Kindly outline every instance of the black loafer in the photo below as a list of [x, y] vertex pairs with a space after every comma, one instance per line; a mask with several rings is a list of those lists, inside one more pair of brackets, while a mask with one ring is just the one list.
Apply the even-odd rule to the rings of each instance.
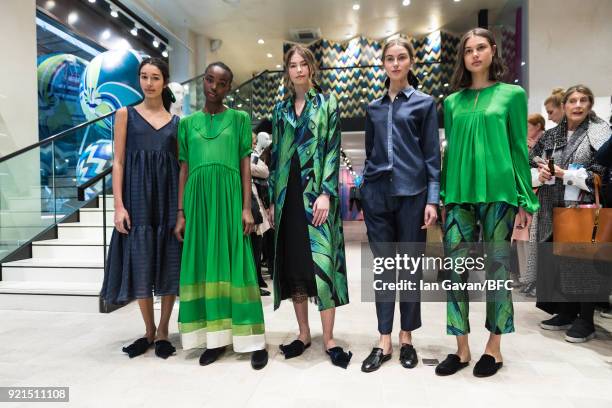
[[383, 349], [375, 347], [372, 350], [370, 354], [363, 362], [361, 368], [362, 371], [367, 373], [372, 372], [378, 370], [383, 363], [391, 359], [392, 354], [390, 353], [386, 355], [383, 354]]
[[299, 339], [294, 341], [288, 345], [279, 345], [279, 348], [285, 357], [285, 359], [288, 359], [300, 356], [306, 349], [310, 347], [311, 343], [305, 344]]
[[410, 344], [403, 344], [400, 350], [400, 355], [399, 359], [401, 364], [404, 368], [408, 368], [410, 369], [415, 367], [418, 363], [418, 359], [416, 351], [414, 347]]
[[253, 369], [258, 370], [262, 369], [263, 368], [267, 365], [268, 359], [268, 353], [266, 349], [261, 349], [263, 350], [258, 350], [253, 352], [251, 356], [251, 365]]
[[435, 373], [440, 376], [446, 376], [454, 374], [458, 371], [468, 366], [470, 362], [461, 362], [460, 357], [455, 354], [449, 354], [445, 360], [438, 364], [435, 370]]
[[503, 362], [497, 362], [493, 356], [487, 354], [483, 354], [480, 359], [476, 364], [473, 371], [474, 376], [479, 377], [489, 377], [493, 375], [503, 366]]
[[224, 352], [226, 348], [225, 346], [223, 347], [213, 348], [207, 349], [203, 352], [201, 356], [200, 355], [199, 363], [201, 366], [205, 366], [210, 364], [216, 361]]

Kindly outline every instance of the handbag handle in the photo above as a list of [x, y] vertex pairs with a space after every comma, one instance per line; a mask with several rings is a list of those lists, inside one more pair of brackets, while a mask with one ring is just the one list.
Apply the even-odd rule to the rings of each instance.
[[601, 184], [601, 178], [599, 174], [595, 173], [593, 173], [595, 194], [595, 199], [596, 207], [600, 209], [600, 195], [599, 195]]
[[594, 222], [591, 239], [591, 243], [596, 243], [596, 238], [599, 226], [600, 216], [600, 211], [601, 207], [600, 202], [599, 192], [601, 184], [601, 179], [598, 173], [593, 173], [594, 180], [595, 198], [596, 206], [595, 213]]

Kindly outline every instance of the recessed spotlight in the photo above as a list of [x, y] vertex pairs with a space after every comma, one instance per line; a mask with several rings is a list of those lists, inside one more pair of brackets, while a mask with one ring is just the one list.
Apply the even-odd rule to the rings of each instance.
[[67, 19], [68, 23], [72, 25], [78, 21], [78, 15], [76, 12], [72, 12], [68, 15]]
[[440, 94], [439, 97], [442, 98], [445, 96], [442, 94]]
[[137, 36], [138, 34], [138, 28], [135, 27], [131, 29], [130, 32], [133, 36]]
[[283, 67], [279, 64], [277, 64], [276, 67], [277, 69], [281, 69]]
[[445, 83], [444, 86], [444, 87], [448, 87], [449, 85], [449, 83]]
[[92, 4], [97, 2], [95, 1], [97, 0], [88, 0], [90, 4], [91, 2]]
[[260, 38], [260, 39], [257, 40], [258, 44], [262, 45], [266, 42], [264, 40]]
[[454, 2], [460, 2], [462, 0], [454, 0]]
[[419, 89], [423, 88], [423, 86], [424, 85], [420, 84], [418, 86]]
[[354, 5], [353, 3], [352, 9], [356, 11], [360, 9], [360, 4], [356, 3]]
[[118, 18], [119, 14], [116, 8], [115, 8], [111, 6], [111, 8], [110, 15], [114, 18]]
[[154, 39], [152, 43], [155, 48], [158, 48], [159, 46], [159, 41], [156, 39]]
[[273, 56], [271, 53], [267, 53], [267, 57], [270, 58], [274, 57]]
[[411, 4], [410, 0], [403, 0], [402, 3], [403, 6], [407, 6]]
[[107, 29], [102, 32], [101, 37], [104, 40], [108, 40], [110, 38], [111, 34], [110, 30]]
[[56, 4], [54, 0], [48, 0], [47, 2], [46, 0], [45, 7], [48, 9], [52, 9], [54, 8]]
[[519, 82], [519, 79], [515, 79], [514, 82], [517, 83]]
[[168, 58], [169, 55], [167, 50], [165, 50], [162, 52], [162, 56], [166, 58]]
[[523, 60], [521, 63], [521, 66], [525, 66], [526, 64], [525, 60], [524, 62]]

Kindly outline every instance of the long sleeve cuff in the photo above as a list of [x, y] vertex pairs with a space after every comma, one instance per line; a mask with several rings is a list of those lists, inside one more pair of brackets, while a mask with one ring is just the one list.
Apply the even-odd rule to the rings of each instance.
[[438, 182], [430, 182], [428, 183], [427, 192], [427, 202], [428, 204], [432, 204], [439, 205], [440, 199], [440, 183]]
[[532, 187], [540, 187], [542, 184], [539, 179], [539, 174], [538, 169], [534, 168], [531, 168], [531, 175]]
[[586, 184], [586, 180], [588, 177], [588, 172], [583, 168], [575, 170], [564, 170], [563, 183], [565, 185], [575, 186], [585, 191], [590, 192], [589, 188]]

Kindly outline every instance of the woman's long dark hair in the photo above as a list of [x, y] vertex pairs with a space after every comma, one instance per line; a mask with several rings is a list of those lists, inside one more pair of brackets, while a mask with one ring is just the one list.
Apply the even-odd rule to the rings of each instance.
[[[386, 53], [391, 46], [397, 45], [405, 48], [409, 55], [412, 64], [414, 64], [416, 54], [412, 45], [407, 39], [400, 37], [386, 42], [383, 48], [382, 55], [383, 65]], [[409, 70], [407, 77], [409, 83], [412, 87], [416, 88], [419, 84], [417, 77], [413, 74], [412, 70]], [[385, 87], [388, 89], [390, 85], [390, 80], [391, 79], [387, 78], [384, 83]]]
[[502, 81], [507, 71], [507, 70], [501, 58], [492, 32], [483, 28], [476, 28], [470, 30], [464, 34], [460, 41], [458, 49], [457, 58], [453, 74], [451, 78], [451, 86], [453, 90], [457, 90], [470, 87], [472, 84], [472, 75], [467, 69], [464, 62], [465, 46], [468, 39], [476, 36], [485, 38], [488, 42], [491, 48], [495, 48], [491, 64], [489, 68], [489, 80], [494, 81]]
[[167, 63], [163, 60], [159, 58], [153, 57], [150, 57], [143, 59], [139, 66], [138, 71], [139, 76], [142, 69], [145, 65], [152, 65], [158, 68], [161, 72], [164, 84], [164, 87], [162, 91], [162, 100], [164, 108], [169, 111], [171, 106], [176, 100], [174, 95], [168, 86], [169, 82], [169, 68]]

